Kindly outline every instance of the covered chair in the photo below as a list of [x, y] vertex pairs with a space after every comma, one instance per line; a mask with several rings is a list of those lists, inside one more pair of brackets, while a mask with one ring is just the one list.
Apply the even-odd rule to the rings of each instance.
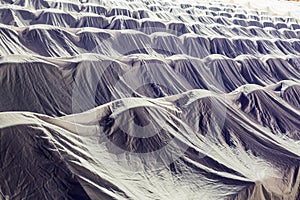
[[125, 8], [112, 8], [112, 9], [108, 11], [106, 16], [108, 17], [117, 16], [124, 15], [122, 16], [132, 17], [133, 13], [129, 10]]
[[194, 34], [185, 34], [181, 36], [181, 38], [183, 42], [184, 49], [186, 54], [193, 57], [199, 58], [203, 58], [209, 55], [210, 53], [210, 42], [208, 38]]
[[151, 35], [152, 43], [152, 47], [156, 52], [165, 56], [170, 56], [178, 54], [183, 54], [184, 52], [184, 48], [181, 40], [177, 36], [167, 33], [163, 33], [159, 32]]
[[112, 47], [118, 52], [122, 55], [141, 54], [147, 54], [151, 53], [151, 40], [149, 36], [143, 33], [138, 31], [129, 30], [125, 30], [123, 31], [114, 33], [114, 37], [112, 43]]
[[140, 30], [145, 33], [147, 34], [151, 34], [157, 32], [166, 32], [167, 30], [166, 25], [163, 23], [157, 20], [151, 20], [145, 19], [145, 20], [141, 22], [141, 28]]
[[32, 20], [32, 24], [46, 24], [55, 26], [60, 27], [72, 28], [76, 27], [77, 21], [77, 19], [69, 13], [67, 13], [57, 10], [44, 10], [33, 22]]
[[101, 5], [86, 3], [84, 4], [82, 4], [81, 11], [89, 13], [94, 13], [100, 15], [106, 16], [108, 12], [106, 7]]
[[85, 15], [87, 16], [83, 16], [79, 19], [77, 25], [75, 26], [79, 28], [82, 27], [93, 27], [103, 29], [105, 29], [109, 24], [108, 18], [97, 15]]
[[188, 24], [181, 22], [171, 22], [167, 24], [167, 32], [174, 34], [178, 36], [188, 33], [191, 33], [192, 32], [189, 26], [188, 25]]
[[119, 17], [114, 17], [112, 18], [109, 26], [108, 27], [109, 29], [116, 30], [128, 29], [139, 30], [140, 28], [140, 22], [138, 20], [131, 18], [123, 16], [117, 16]]
[[234, 47], [235, 47], [230, 39], [229, 39], [225, 37], [212, 37], [214, 38], [210, 38], [210, 53], [213, 54], [218, 54], [223, 55], [230, 58], [235, 58], [238, 54], [236, 53], [238, 53]]

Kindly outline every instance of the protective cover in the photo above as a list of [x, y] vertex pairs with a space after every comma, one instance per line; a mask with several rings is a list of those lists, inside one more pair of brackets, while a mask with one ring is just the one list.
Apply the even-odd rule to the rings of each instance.
[[175, 0], [33, 0], [0, 0], [0, 199], [25, 200], [51, 199], [98, 200], [122, 199], [141, 200], [192, 200], [196, 199], [211, 200], [229, 199], [236, 200], [268, 200], [273, 199], [300, 200], [300, 60], [300, 3], [270, 0], [259, 1], [241, 0], [222, 1], [218, 0], [185, 1]]

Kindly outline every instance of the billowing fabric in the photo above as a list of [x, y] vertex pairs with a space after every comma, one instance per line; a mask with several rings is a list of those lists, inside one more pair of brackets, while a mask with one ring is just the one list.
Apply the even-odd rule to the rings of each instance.
[[31, 200], [47, 199], [102, 200], [155, 200], [218, 200], [222, 199], [239, 200], [277, 199], [300, 200], [300, 42], [300, 3], [268, 0], [260, 2], [247, 0], [220, 1], [128, 0], [0, 0], [0, 199]]

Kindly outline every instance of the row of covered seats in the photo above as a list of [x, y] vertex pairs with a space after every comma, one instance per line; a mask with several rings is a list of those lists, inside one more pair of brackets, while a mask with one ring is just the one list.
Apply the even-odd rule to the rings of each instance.
[[[153, 97], [176, 94], [194, 89], [207, 89], [216, 91], [231, 92], [243, 85], [250, 84], [256, 84], [261, 86], [265, 86], [289, 79], [299, 80], [300, 76], [299, 66], [294, 64], [300, 61], [300, 57], [266, 57], [258, 58], [247, 55], [242, 56], [232, 59], [221, 56], [212, 55], [202, 59], [193, 58], [186, 56], [172, 56], [164, 59], [160, 59], [154, 56], [147, 56], [140, 54], [133, 56], [125, 56], [120, 59], [105, 57], [94, 54], [83, 54], [68, 60], [64, 58], [52, 60], [42, 57], [38, 57], [31, 60], [23, 55], [21, 59], [16, 56], [7, 56], [5, 60], [1, 59], [1, 66], [0, 70], [3, 74], [9, 72], [18, 72], [19, 76], [15, 84], [31, 84], [36, 81], [38, 87], [50, 77], [42, 74], [50, 72], [51, 76], [59, 76], [59, 82], [67, 81], [71, 83], [78, 74], [89, 74], [93, 72], [93, 76], [98, 82], [97, 89], [102, 95], [97, 95], [100, 105], [112, 100], [111, 98], [119, 95], [110, 93], [119, 91], [113, 90], [106, 85], [115, 85], [121, 79], [123, 84], [118, 87], [124, 91], [123, 95], [132, 95], [132, 93]], [[144, 76], [136, 76], [134, 83], [125, 76], [130, 73], [138, 73], [146, 75]], [[150, 88], [140, 91], [131, 89], [141, 85]], [[24, 79], [24, 76], [30, 76], [33, 74], [40, 74], [34, 79]], [[146, 76], [152, 81], [148, 85], [143, 78]], [[63, 64], [62, 68], [57, 67], [57, 63]], [[48, 87], [45, 87], [42, 93], [47, 92]], [[154, 75], [159, 71], [163, 76]], [[5, 84], [5, 79], [1, 79], [2, 83]], [[70, 86], [69, 83], [63, 86]], [[41, 78], [43, 81], [38, 82]], [[49, 84], [57, 84], [52, 82]]]
[[[110, 18], [97, 15], [83, 15], [77, 16], [67, 13], [50, 10], [41, 12], [37, 15], [24, 9], [16, 10], [5, 8], [1, 8], [0, 23], [13, 26], [24, 27], [31, 25], [40, 24], [52, 25], [57, 27], [74, 28], [91, 27], [103, 29], [121, 30], [122, 29], [131, 29], [141, 31], [147, 34], [150, 34], [154, 32], [168, 32], [177, 35], [181, 35], [187, 33], [195, 33], [201, 35], [210, 35], [231, 37], [235, 36], [258, 37], [263, 38], [300, 39], [300, 30], [290, 30], [285, 26], [278, 30], [271, 27], [263, 28], [256, 26], [245, 27], [240, 25], [231, 24], [223, 19], [220, 18], [216, 19], [205, 16], [198, 16], [198, 22], [192, 23], [177, 21], [164, 22], [160, 21], [158, 17], [150, 19], [147, 18], [138, 20], [133, 18], [123, 16], [111, 17]], [[178, 16], [179, 18], [184, 19], [185, 16]], [[215, 20], [220, 23], [215, 24]]]
[[64, 29], [56, 28], [49, 26], [32, 26], [21, 31], [6, 27], [2, 27], [0, 30], [1, 43], [0, 50], [1, 55], [28, 53], [51, 57], [61, 57], [72, 56], [84, 53], [91, 52], [109, 56], [116, 56], [127, 55], [136, 53], [153, 54], [159, 54], [163, 56], [168, 56], [180, 54], [186, 54], [193, 57], [203, 58], [211, 54], [218, 54], [226, 56], [230, 58], [234, 58], [240, 55], [247, 54], [254, 55], [258, 57], [262, 55], [300, 55], [300, 40], [266, 39], [250, 39], [247, 37], [235, 37], [231, 38], [216, 36], [203, 36], [189, 33], [178, 36], [164, 32], [155, 32], [149, 35], [143, 33], [139, 31], [131, 30], [122, 30], [122, 31], [95, 29], [91, 28], [75, 29], [71, 32]]
[[[99, 4], [84, 3], [68, 1], [46, 1], [42, 0], [36, 1], [40, 3], [30, 3], [30, 1], [24, 0], [20, 0], [18, 1], [14, 1], [12, 5], [19, 5], [24, 7], [29, 6], [29, 8], [31, 4], [36, 4], [40, 6], [35, 9], [45, 9], [52, 8], [61, 10], [61, 11], [82, 13], [83, 12], [92, 13], [109, 17], [118, 15], [122, 15], [138, 19], [152, 16], [156, 15], [152, 12], [163, 12], [167, 14], [178, 15], [184, 14], [199, 15], [204, 15], [213, 17], [220, 16], [230, 18], [235, 18], [236, 21], [249, 19], [250, 20], [261, 21], [262, 26], [271, 26], [277, 28], [276, 24], [281, 23], [281, 24], [278, 28], [281, 28], [282, 24], [291, 24], [293, 29], [297, 23], [296, 19], [289, 17], [281, 17], [277, 16], [273, 17], [267, 15], [267, 13], [254, 11], [247, 11], [240, 8], [231, 6], [232, 7], [228, 8], [224, 7], [223, 11], [218, 7], [208, 7], [201, 5], [201, 6], [185, 4], [178, 5], [176, 4], [170, 4], [170, 6], [152, 5], [144, 5], [140, 3], [132, 2], [123, 2], [123, 7], [115, 7], [111, 5]], [[264, 23], [265, 21], [270, 22], [269, 25]]]

